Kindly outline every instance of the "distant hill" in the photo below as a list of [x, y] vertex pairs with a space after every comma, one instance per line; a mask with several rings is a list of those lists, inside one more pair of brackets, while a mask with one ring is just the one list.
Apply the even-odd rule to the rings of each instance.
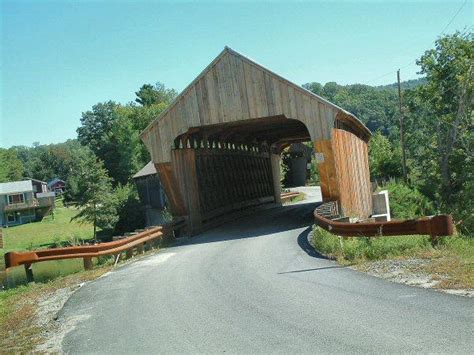
[[[394, 118], [398, 110], [398, 102], [397, 83], [378, 86], [373, 86], [361, 84], [340, 85], [334, 82], [329, 82], [323, 85], [317, 82], [310, 82], [303, 85], [303, 87], [310, 91], [327, 99], [354, 114], [373, 132], [380, 131], [387, 135], [396, 127]], [[401, 86], [403, 90], [412, 89], [426, 82], [426, 78], [420, 78], [402, 82]]]
[[[401, 82], [401, 85], [402, 89], [412, 89], [416, 87], [425, 83], [426, 83], [426, 78], [422, 77], [422, 78], [415, 79], [404, 81]], [[376, 87], [376, 88], [381, 89], [397, 89], [397, 83], [394, 83], [385, 85], [377, 86]]]

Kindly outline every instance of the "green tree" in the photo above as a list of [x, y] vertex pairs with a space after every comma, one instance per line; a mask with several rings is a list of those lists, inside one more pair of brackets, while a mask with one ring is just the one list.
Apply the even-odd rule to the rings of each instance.
[[170, 89], [166, 89], [165, 85], [159, 82], [157, 82], [154, 86], [150, 84], [145, 84], [135, 93], [137, 97], [135, 100], [138, 103], [143, 106], [150, 106], [156, 104], [164, 103], [168, 105], [176, 98], [177, 94], [176, 90]]
[[143, 228], [145, 224], [145, 215], [143, 207], [139, 199], [137, 190], [135, 184], [128, 184], [126, 185], [120, 185], [115, 188], [115, 194], [117, 201], [117, 213], [119, 218], [114, 231], [115, 234], [121, 234]]
[[81, 125], [78, 129], [78, 138], [81, 144], [90, 148], [99, 159], [103, 161], [110, 177], [112, 177], [114, 186], [120, 184], [125, 185], [130, 182], [133, 174], [149, 161], [150, 157], [148, 151], [141, 140], [139, 135], [153, 119], [169, 106], [169, 102], [175, 95], [174, 90], [170, 90], [158, 85], [154, 89], [154, 103], [150, 103], [145, 106], [139, 106], [135, 104], [121, 105], [111, 101], [94, 105], [91, 110], [83, 113], [81, 120]]
[[378, 178], [387, 179], [391, 177], [395, 178], [402, 176], [401, 161], [401, 153], [399, 147], [394, 147], [386, 136], [384, 136], [381, 132], [377, 132], [371, 136], [369, 143], [369, 164], [371, 176], [374, 178]]
[[106, 229], [113, 229], [118, 221], [117, 208], [117, 201], [112, 189], [111, 179], [107, 174], [102, 162], [94, 157], [90, 154], [80, 161], [74, 175], [71, 179], [75, 190], [75, 199], [81, 211], [73, 218], [82, 221], [86, 221], [92, 223], [94, 227], [94, 240], [97, 240], [97, 228]]
[[474, 35], [470, 33], [463, 34], [458, 32], [452, 35], [445, 36], [437, 40], [434, 48], [427, 51], [416, 63], [421, 66], [421, 74], [425, 74], [427, 82], [416, 89], [416, 95], [426, 104], [423, 119], [428, 121], [422, 128], [428, 131], [423, 133], [424, 138], [432, 138], [427, 142], [430, 142], [435, 151], [440, 179], [440, 194], [444, 204], [449, 205], [456, 191], [462, 187], [463, 183], [462, 175], [474, 148], [473, 141], [474, 118], [473, 114], [474, 64]]
[[22, 162], [18, 157], [16, 151], [13, 149], [6, 149], [0, 148], [0, 182], [5, 182], [21, 180], [23, 176], [24, 172], [24, 168]]

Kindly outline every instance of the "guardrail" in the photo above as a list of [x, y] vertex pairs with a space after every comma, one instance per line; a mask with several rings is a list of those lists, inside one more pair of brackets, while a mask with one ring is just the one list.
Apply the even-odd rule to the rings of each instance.
[[281, 202], [285, 202], [289, 201], [294, 198], [300, 195], [300, 193], [298, 192], [284, 192], [280, 194], [281, 198]]
[[152, 228], [142, 231], [135, 235], [119, 240], [92, 245], [47, 249], [38, 250], [26, 252], [9, 252], [5, 254], [5, 263], [6, 269], [16, 266], [24, 265], [28, 283], [33, 281], [33, 274], [31, 266], [34, 263], [55, 260], [60, 260], [76, 258], [82, 258], [84, 263], [84, 267], [87, 271], [93, 267], [92, 258], [107, 255], [117, 255], [116, 263], [122, 252], [126, 251], [126, 258], [132, 257], [134, 248], [136, 248], [138, 254], [143, 253], [148, 244], [151, 248], [157, 240], [161, 241], [165, 237], [171, 235], [173, 231], [173, 225], [167, 225]]
[[353, 223], [333, 221], [318, 214], [316, 208], [314, 215], [316, 224], [327, 231], [338, 236], [351, 237], [370, 237], [391, 236], [414, 235], [429, 235], [434, 242], [439, 236], [451, 236], [454, 232], [453, 220], [451, 215], [441, 215], [421, 218], [414, 220], [379, 222], [369, 222]]

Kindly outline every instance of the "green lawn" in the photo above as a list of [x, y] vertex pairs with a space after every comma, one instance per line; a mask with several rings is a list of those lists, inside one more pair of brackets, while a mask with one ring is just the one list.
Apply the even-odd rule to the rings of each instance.
[[93, 235], [93, 228], [91, 224], [81, 224], [76, 221], [71, 222], [71, 218], [77, 214], [78, 210], [74, 207], [65, 207], [59, 201], [53, 215], [47, 216], [42, 221], [6, 228], [3, 229], [4, 243], [4, 252], [12, 250], [28, 250], [47, 247], [54, 243], [58, 244], [61, 242], [70, 242], [80, 239], [90, 239]]
[[[0, 283], [2, 282], [1, 277], [2, 270], [4, 269], [4, 254], [9, 251], [33, 250], [34, 249], [45, 248], [69, 244], [75, 244], [85, 239], [91, 239], [93, 235], [93, 228], [91, 224], [81, 224], [76, 221], [71, 222], [71, 218], [79, 212], [76, 207], [64, 207], [61, 201], [58, 201], [53, 215], [46, 217], [41, 221], [3, 229], [4, 248], [0, 250]], [[56, 276], [68, 274], [75, 271], [81, 270], [82, 266], [81, 261], [73, 259], [60, 261], [34, 264], [33, 269], [35, 276], [35, 280], [40, 281], [49, 279]], [[9, 273], [9, 284], [24, 283], [24, 273], [23, 268], [18, 267], [12, 269]]]

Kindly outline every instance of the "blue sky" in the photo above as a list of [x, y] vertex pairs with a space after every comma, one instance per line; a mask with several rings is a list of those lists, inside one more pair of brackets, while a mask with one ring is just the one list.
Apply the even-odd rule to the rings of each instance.
[[[391, 1], [259, 2], [216, 2], [112, 1], [0, 1], [1, 41], [0, 146], [29, 145], [36, 141], [43, 144], [60, 142], [75, 137], [81, 114], [97, 102], [112, 100], [123, 103], [134, 100], [134, 93], [142, 84], [160, 81], [168, 87], [182, 90], [227, 45], [298, 84], [314, 81], [322, 82], [335, 81], [341, 84], [360, 83], [376, 85], [394, 82], [396, 69], [402, 67], [402, 80], [417, 78], [415, 60], [430, 47], [465, 1]], [[469, 0], [444, 32], [450, 33], [473, 25], [473, 2]]]

